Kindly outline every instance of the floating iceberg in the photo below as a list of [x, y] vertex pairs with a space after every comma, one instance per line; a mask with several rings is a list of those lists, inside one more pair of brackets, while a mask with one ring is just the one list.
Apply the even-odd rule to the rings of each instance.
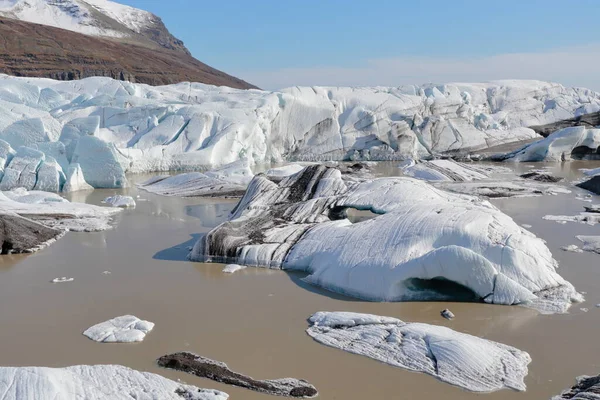
[[552, 161], [566, 161], [574, 159], [600, 159], [600, 129], [589, 129], [583, 126], [578, 127], [572, 127], [563, 129], [553, 133], [547, 137], [513, 152], [497, 157], [508, 161], [525, 162]]
[[[570, 284], [556, 273], [557, 263], [542, 240], [519, 226], [510, 218], [488, 202], [475, 197], [450, 193], [435, 188], [425, 182], [406, 177], [382, 178], [357, 182], [344, 181], [339, 170], [319, 165], [313, 165], [276, 183], [264, 175], [258, 175], [251, 181], [245, 194], [226, 221], [199, 239], [189, 256], [190, 260], [220, 262], [308, 272], [306, 281], [342, 294], [373, 301], [443, 300], [456, 299], [501, 304], [530, 304], [545, 312], [564, 312], [572, 302], [583, 299]], [[376, 217], [354, 224], [345, 217], [348, 208], [371, 211]]]
[[360, 88], [296, 87], [274, 92], [255, 90], [239, 90], [193, 83], [185, 83], [156, 87], [98, 77], [68, 82], [0, 75], [0, 170], [9, 169], [13, 171], [2, 187], [9, 189], [17, 185], [34, 188], [17, 182], [22, 170], [29, 183], [37, 180], [34, 167], [39, 164], [39, 156], [29, 156], [11, 166], [10, 155], [23, 147], [38, 151], [54, 159], [64, 172], [77, 162], [86, 182], [94, 187], [120, 188], [127, 185], [126, 173], [210, 168], [245, 159], [251, 163], [328, 160], [393, 160], [461, 153], [537, 137], [536, 131], [527, 127], [542, 125], [582, 115], [586, 110], [600, 108], [600, 94], [584, 89], [566, 88], [558, 84], [535, 81], [501, 81], [489, 83]]
[[319, 343], [355, 354], [366, 356], [390, 365], [429, 374], [445, 382], [476, 392], [490, 392], [506, 388], [522, 391], [526, 389], [524, 379], [528, 372], [527, 366], [531, 361], [529, 354], [512, 347], [455, 331], [445, 327], [418, 323], [406, 323], [395, 318], [345, 312], [318, 312], [309, 319], [311, 325], [306, 332]]
[[94, 325], [83, 332], [83, 335], [97, 342], [112, 343], [124, 343], [139, 342], [143, 341], [146, 335], [153, 329], [155, 324], [151, 322], [142, 320], [132, 315], [125, 315]]
[[582, 248], [583, 250], [593, 252], [600, 254], [600, 236], [592, 236], [578, 235], [577, 238], [579, 240], [584, 244]]
[[222, 271], [224, 273], [229, 273], [231, 274], [236, 272], [240, 270], [246, 269], [248, 267], [236, 264], [229, 264], [225, 266]]
[[35, 221], [47, 226], [63, 230], [76, 231], [99, 231], [109, 229], [111, 219], [121, 210], [82, 203], [70, 202], [56, 194], [37, 191], [28, 191], [22, 188], [0, 192], [0, 208], [5, 212], [11, 212]]
[[131, 196], [116, 195], [105, 198], [102, 202], [108, 204], [113, 207], [130, 208], [135, 208], [136, 206], [135, 200]]
[[577, 378], [577, 383], [570, 389], [565, 391], [560, 395], [554, 397], [550, 400], [600, 400], [600, 375], [595, 376], [581, 376]]
[[83, 365], [63, 368], [29, 367], [0, 367], [0, 385], [3, 389], [3, 400], [21, 400], [25, 399], [48, 400], [65, 400], [70, 399], [103, 400], [107, 399], [116, 400], [146, 399], [179, 400], [185, 399], [194, 400], [228, 400], [228, 394], [215, 390], [201, 389], [197, 387], [183, 384], [164, 378], [159, 375], [146, 372], [139, 372], [123, 366], [113, 365]]
[[247, 162], [242, 162], [238, 161], [227, 165], [221, 168], [203, 173], [197, 172], [185, 173], [173, 176], [164, 176], [154, 177], [138, 186], [139, 188], [152, 193], [169, 196], [191, 197], [196, 196], [219, 197], [240, 197], [244, 192], [247, 185], [254, 176]]

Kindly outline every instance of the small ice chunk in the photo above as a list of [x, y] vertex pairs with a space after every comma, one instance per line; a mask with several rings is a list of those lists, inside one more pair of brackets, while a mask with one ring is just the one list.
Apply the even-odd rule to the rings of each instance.
[[570, 252], [573, 252], [580, 253], [584, 251], [581, 249], [576, 245], [567, 245], [569, 246], [565, 246], [561, 247], [562, 250]]
[[52, 280], [52, 283], [59, 283], [70, 282], [74, 281], [74, 278], [62, 277], [58, 278], [56, 278]]
[[112, 273], [109, 271], [103, 271], [104, 276], [105, 275], [108, 275]]
[[522, 224], [521, 226], [527, 229], [533, 228], [532, 227], [532, 225], [526, 224]]
[[587, 308], [581, 308], [579, 309], [583, 312], [587, 312], [590, 310]]
[[246, 269], [248, 267], [236, 264], [228, 264], [230, 265], [226, 265], [222, 271], [222, 272], [227, 273], [233, 273], [240, 270]]
[[103, 203], [111, 205], [112, 207], [135, 208], [136, 205], [135, 201], [131, 196], [115, 195], [116, 196], [111, 196], [104, 199]]
[[94, 325], [82, 333], [92, 340], [99, 342], [110, 343], [122, 343], [139, 342], [143, 341], [146, 335], [153, 329], [155, 324], [151, 322], [142, 320], [132, 315], [125, 315]]
[[441, 316], [442, 316], [447, 319], [450, 320], [456, 317], [455, 316], [449, 309], [445, 309], [440, 312]]

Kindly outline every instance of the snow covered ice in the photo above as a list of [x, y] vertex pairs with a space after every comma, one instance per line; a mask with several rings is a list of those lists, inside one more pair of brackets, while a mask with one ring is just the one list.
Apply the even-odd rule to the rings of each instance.
[[[600, 94], [584, 89], [566, 88], [558, 84], [536, 81], [502, 81], [487, 83], [362, 88], [296, 87], [274, 92], [217, 87], [196, 83], [185, 83], [156, 87], [98, 77], [66, 82], [37, 78], [19, 78], [0, 75], [0, 162], [0, 170], [10, 171], [2, 185], [6, 190], [18, 185], [33, 189], [38, 179], [45, 188], [63, 190], [67, 180], [76, 175], [80, 186], [84, 182], [96, 188], [118, 188], [127, 186], [126, 173], [210, 168], [245, 159], [251, 164], [267, 162], [331, 160], [379, 160], [418, 159], [488, 148], [500, 144], [538, 137], [530, 127], [580, 115], [590, 107], [600, 107]], [[78, 163], [82, 174], [70, 168]], [[26, 172], [19, 183], [20, 171]]]
[[[319, 165], [313, 165], [276, 183], [264, 175], [256, 175], [228, 220], [199, 239], [189, 256], [192, 261], [220, 262], [307, 272], [306, 281], [341, 294], [373, 301], [439, 300], [459, 299], [499, 304], [529, 304], [545, 312], [565, 312], [572, 302], [583, 300], [571, 285], [556, 273], [557, 263], [543, 241], [519, 226], [510, 218], [488, 202], [475, 197], [444, 192], [422, 181], [404, 177], [375, 179], [358, 182], [343, 181], [339, 170]], [[380, 215], [353, 225], [344, 215], [347, 208], [367, 210]]]
[[318, 312], [309, 318], [310, 326], [306, 332], [319, 343], [355, 354], [366, 356], [390, 365], [429, 374], [444, 382], [452, 384], [474, 392], [490, 392], [506, 388], [522, 391], [526, 389], [524, 379], [528, 372], [527, 366], [531, 361], [529, 354], [516, 348], [454, 331], [446, 327], [417, 323], [406, 323], [395, 318], [347, 312]]
[[145, 337], [154, 327], [154, 323], [142, 320], [132, 315], [125, 315], [100, 323], [89, 328], [82, 333], [92, 340], [99, 342], [110, 343], [122, 343], [139, 342], [143, 341]]
[[3, 400], [21, 400], [25, 399], [46, 400], [70, 400], [74, 399], [97, 400], [121, 400], [144, 399], [179, 400], [185, 399], [194, 400], [228, 400], [228, 394], [216, 390], [202, 389], [170, 380], [153, 373], [141, 372], [120, 365], [80, 365], [63, 368], [29, 367], [0, 367], [0, 385], [3, 389]]
[[52, 283], [63, 283], [70, 282], [74, 281], [74, 278], [62, 277], [58, 278], [54, 278], [52, 281]]

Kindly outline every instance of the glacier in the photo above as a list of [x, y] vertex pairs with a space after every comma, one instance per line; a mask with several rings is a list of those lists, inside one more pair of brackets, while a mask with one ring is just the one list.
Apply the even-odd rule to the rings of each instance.
[[[308, 273], [305, 281], [348, 296], [373, 301], [454, 300], [481, 301], [496, 304], [525, 304], [544, 312], [565, 312], [572, 302], [582, 301], [582, 296], [556, 272], [557, 264], [545, 243], [488, 202], [476, 197], [442, 191], [423, 181], [405, 177], [352, 180], [344, 180], [340, 170], [320, 165], [311, 165], [294, 175], [274, 180], [263, 174], [257, 174], [227, 220], [199, 239], [188, 256], [191, 261], [234, 263], [242, 265], [302, 271]], [[353, 224], [346, 216], [346, 209], [368, 210], [375, 214], [373, 218]]]
[[349, 87], [293, 87], [278, 91], [242, 90], [186, 82], [156, 87], [98, 77], [66, 82], [40, 78], [22, 78], [0, 75], [0, 166], [1, 184], [6, 190], [24, 184], [33, 189], [39, 179], [44, 189], [72, 190], [72, 183], [66, 184], [76, 172], [75, 163], [82, 170], [76, 181], [98, 188], [120, 188], [128, 185], [126, 174], [142, 172], [204, 170], [243, 160], [252, 164], [290, 161], [423, 159], [484, 149], [501, 144], [540, 137], [529, 126], [540, 125], [584, 114], [592, 108], [600, 108], [600, 94], [586, 89], [565, 87], [559, 84], [536, 81], [500, 81], [485, 83], [353, 88]]
[[531, 361], [529, 354], [516, 348], [455, 331], [445, 327], [420, 323], [406, 323], [396, 318], [348, 312], [318, 312], [309, 318], [310, 326], [307, 330], [308, 335], [319, 343], [355, 354], [366, 356], [390, 365], [429, 374], [444, 382], [475, 392], [490, 392], [506, 388], [522, 391], [526, 389], [524, 379], [528, 372], [527, 366]]
[[229, 396], [225, 393], [215, 390], [203, 389], [173, 381], [156, 374], [145, 372], [141, 372], [119, 365], [80, 365], [63, 368], [31, 367], [0, 367], [0, 385], [3, 389], [3, 400], [20, 400], [25, 399], [48, 400], [69, 400], [73, 399], [100, 400], [110, 399], [115, 400], [148, 399], [175, 400], [187, 399], [192, 400], [227, 400]]

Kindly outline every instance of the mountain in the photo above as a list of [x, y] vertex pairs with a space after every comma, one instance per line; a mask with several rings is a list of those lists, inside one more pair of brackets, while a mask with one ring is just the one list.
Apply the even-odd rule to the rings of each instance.
[[79, 79], [92, 76], [105, 76], [128, 81], [158, 85], [189, 81], [244, 89], [255, 87], [248, 83], [209, 66], [193, 58], [183, 43], [169, 32], [160, 18], [148, 12], [106, 0], [0, 0], [0, 63], [0, 72], [16, 76], [45, 77], [64, 80]]

